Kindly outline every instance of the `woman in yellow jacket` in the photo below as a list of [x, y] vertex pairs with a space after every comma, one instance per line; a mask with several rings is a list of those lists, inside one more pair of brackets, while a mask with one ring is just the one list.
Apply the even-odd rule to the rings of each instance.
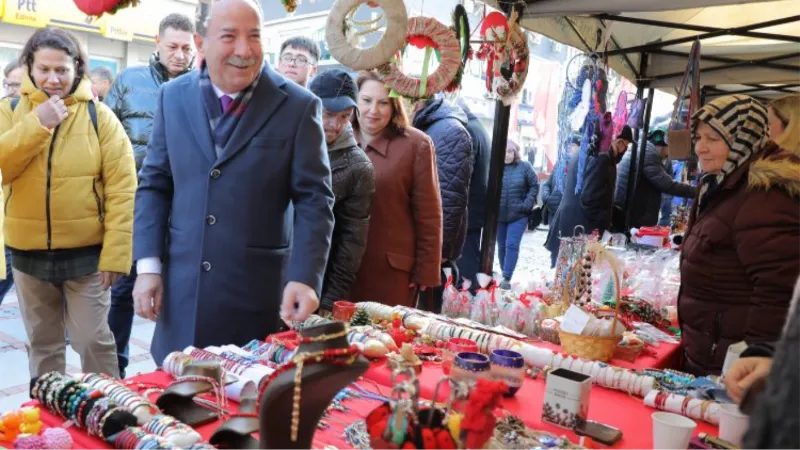
[[83, 372], [99, 372], [118, 377], [118, 364], [113, 336], [107, 324], [111, 284], [131, 267], [134, 196], [137, 182], [131, 145], [119, 121], [105, 105], [94, 100], [87, 74], [88, 60], [77, 39], [67, 31], [49, 28], [38, 30], [25, 45], [20, 60], [26, 71], [19, 101], [4, 100], [0, 105], [0, 168], [5, 186], [5, 240], [11, 250], [13, 271], [21, 311], [29, 341], [29, 365], [31, 377], [35, 378], [50, 371], [65, 372], [65, 324], [73, 347], [80, 354]]

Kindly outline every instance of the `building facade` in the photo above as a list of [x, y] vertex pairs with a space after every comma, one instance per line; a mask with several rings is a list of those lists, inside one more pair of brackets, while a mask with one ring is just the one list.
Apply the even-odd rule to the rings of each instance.
[[182, 13], [194, 18], [197, 0], [144, 0], [138, 7], [122, 9], [114, 15], [105, 15], [99, 18], [88, 17], [77, 8], [72, 0], [0, 0], [0, 67], [17, 58], [24, 44], [37, 29], [49, 26], [70, 29], [84, 45], [90, 58], [90, 66], [95, 67], [101, 65], [109, 67], [115, 74], [127, 67], [137, 65], [146, 64], [154, 50], [154, 38], [158, 31], [158, 26], [162, 18], [173, 12]]

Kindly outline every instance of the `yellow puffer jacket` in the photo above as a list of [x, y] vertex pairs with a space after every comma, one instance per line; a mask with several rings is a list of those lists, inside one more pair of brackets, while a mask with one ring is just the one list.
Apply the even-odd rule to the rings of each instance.
[[94, 100], [89, 79], [82, 79], [74, 94], [64, 100], [70, 115], [55, 129], [49, 130], [42, 126], [34, 110], [49, 97], [36, 87], [27, 75], [23, 81], [21, 99], [12, 112], [10, 99], [0, 102], [0, 172], [3, 178], [5, 199], [5, 236], [7, 245], [18, 250], [57, 250], [102, 245], [98, 271], [129, 273], [132, 262], [132, 238], [134, 202], [137, 178], [131, 144], [120, 122], [105, 104], [96, 102], [98, 132], [94, 130], [87, 103]]

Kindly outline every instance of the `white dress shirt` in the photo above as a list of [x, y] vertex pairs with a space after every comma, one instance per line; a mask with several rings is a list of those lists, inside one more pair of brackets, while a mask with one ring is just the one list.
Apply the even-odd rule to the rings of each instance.
[[[138, 274], [161, 274], [162, 270], [162, 262], [160, 257], [148, 257], [137, 260], [136, 267]], [[219, 99], [226, 94], [234, 100], [239, 96], [240, 92], [227, 94], [212, 83], [212, 88]]]

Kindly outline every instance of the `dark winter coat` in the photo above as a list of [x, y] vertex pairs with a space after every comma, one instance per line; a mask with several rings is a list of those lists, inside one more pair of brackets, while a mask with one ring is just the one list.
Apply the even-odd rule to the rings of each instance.
[[[797, 355], [800, 344], [800, 310], [797, 305], [800, 300], [800, 280], [798, 280], [787, 322], [783, 332], [783, 336], [774, 351], [748, 353], [750, 348], [741, 356], [764, 356], [773, 358], [773, 365], [767, 378], [765, 387], [757, 401], [754, 412], [750, 416], [750, 425], [744, 437], [743, 448], [759, 448], [763, 449], [780, 448], [800, 448], [800, 386], [800, 359]], [[762, 349], [769, 348], [765, 345]]]
[[158, 60], [158, 56], [154, 53], [151, 57], [149, 65], [130, 67], [121, 72], [114, 81], [103, 102], [110, 107], [122, 124], [133, 147], [137, 171], [141, 168], [147, 149], [147, 145], [152, 132], [154, 117], [160, 86], [169, 80], [168, 73]]
[[[658, 149], [652, 143], [648, 142], [645, 149], [643, 175], [634, 193], [633, 200], [626, 205], [627, 192], [629, 181], [632, 152], [628, 152], [623, 158], [619, 165], [614, 202], [615, 206], [624, 211], [626, 207], [632, 209], [630, 227], [653, 226], [658, 225], [662, 194], [684, 198], [692, 198], [695, 194], [695, 189], [692, 185], [676, 182], [665, 167]], [[632, 173], [635, 177], [636, 170]]]
[[719, 374], [729, 345], [745, 340], [748, 344], [777, 341], [788, 311], [793, 287], [800, 271], [800, 157], [769, 143], [764, 150], [742, 164], [706, 199], [703, 211], [699, 213], [696, 200], [690, 215], [689, 226], [684, 239], [681, 264], [681, 288], [678, 303], [678, 310], [682, 333], [685, 371], [697, 374]]
[[336, 141], [328, 146], [335, 202], [333, 210], [335, 220], [330, 253], [322, 290], [321, 307], [330, 311], [336, 301], [349, 299], [349, 294], [361, 264], [369, 232], [369, 212], [375, 192], [375, 173], [371, 162], [355, 140], [352, 130], [349, 126]]
[[471, 138], [466, 128], [467, 120], [466, 116], [460, 109], [450, 106], [440, 94], [431, 100], [415, 115], [413, 126], [427, 134], [433, 142], [435, 148], [443, 212], [443, 232], [442, 259], [447, 260], [456, 260], [460, 256], [467, 230], [467, 210], [470, 184], [473, 170], [473, 154]]
[[504, 169], [499, 211], [499, 221], [507, 223], [516, 221], [530, 215], [536, 203], [539, 190], [539, 183], [538, 178], [532, 166], [526, 161], [521, 160], [514, 163], [505, 165]]
[[589, 156], [584, 169], [584, 185], [579, 195], [575, 193], [579, 152], [574, 152], [571, 156], [568, 164], [567, 175], [562, 200], [554, 219], [551, 223], [545, 246], [551, 253], [557, 253], [560, 245], [559, 237], [570, 237], [574, 235], [576, 226], [582, 226], [585, 233], [590, 233], [594, 230], [598, 230], [601, 234], [610, 228], [612, 215], [614, 188], [616, 180], [616, 164], [609, 153], [604, 153], [594, 156]]
[[554, 174], [551, 174], [542, 186], [542, 194], [541, 196], [543, 204], [543, 223], [549, 223], [554, 218], [563, 197], [563, 193], [558, 188], [555, 182]]
[[464, 112], [468, 120], [466, 126], [472, 140], [474, 163], [473, 171], [469, 189], [468, 214], [468, 230], [482, 229], [485, 221], [485, 207], [488, 184], [491, 149], [491, 142], [489, 137], [478, 117], [474, 115], [463, 100], [459, 98], [458, 105]]

